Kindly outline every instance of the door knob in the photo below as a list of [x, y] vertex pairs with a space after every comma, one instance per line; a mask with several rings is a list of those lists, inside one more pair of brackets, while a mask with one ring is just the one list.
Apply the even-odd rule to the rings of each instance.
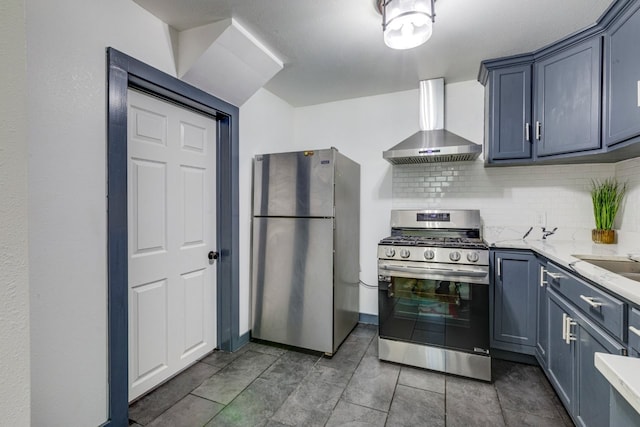
[[208, 259], [211, 260], [217, 260], [219, 256], [219, 253], [214, 251], [210, 251], [208, 254]]

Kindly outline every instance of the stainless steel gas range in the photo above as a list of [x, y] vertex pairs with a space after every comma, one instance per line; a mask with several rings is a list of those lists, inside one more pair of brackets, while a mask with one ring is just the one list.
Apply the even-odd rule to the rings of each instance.
[[479, 210], [393, 210], [391, 214], [391, 236], [381, 240], [378, 247], [379, 355], [380, 359], [483, 380], [491, 382], [491, 360], [489, 352], [489, 250], [482, 238]]

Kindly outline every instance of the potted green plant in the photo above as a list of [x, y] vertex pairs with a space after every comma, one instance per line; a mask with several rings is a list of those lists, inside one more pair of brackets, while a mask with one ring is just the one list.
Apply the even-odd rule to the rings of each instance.
[[615, 231], [613, 229], [615, 218], [622, 204], [626, 189], [626, 183], [620, 183], [614, 178], [608, 178], [602, 181], [592, 180], [591, 196], [592, 198], [595, 221], [596, 228], [592, 230], [592, 240], [596, 243], [614, 243], [615, 239]]

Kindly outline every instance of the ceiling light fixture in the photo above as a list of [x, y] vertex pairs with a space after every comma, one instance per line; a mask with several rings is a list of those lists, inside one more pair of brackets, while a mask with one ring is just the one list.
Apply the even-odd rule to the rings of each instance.
[[384, 39], [385, 44], [391, 48], [396, 49], [410, 49], [418, 46], [426, 42], [432, 36], [432, 26], [435, 21], [435, 11], [434, 6], [435, 0], [377, 0], [378, 9], [382, 15], [382, 23]]

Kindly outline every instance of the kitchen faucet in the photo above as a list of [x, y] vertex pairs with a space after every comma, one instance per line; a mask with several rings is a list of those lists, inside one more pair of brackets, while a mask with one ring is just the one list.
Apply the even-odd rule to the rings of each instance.
[[541, 239], [546, 240], [547, 237], [554, 234], [557, 229], [557, 227], [553, 228], [553, 230], [548, 230], [544, 227], [541, 227], [543, 235]]

